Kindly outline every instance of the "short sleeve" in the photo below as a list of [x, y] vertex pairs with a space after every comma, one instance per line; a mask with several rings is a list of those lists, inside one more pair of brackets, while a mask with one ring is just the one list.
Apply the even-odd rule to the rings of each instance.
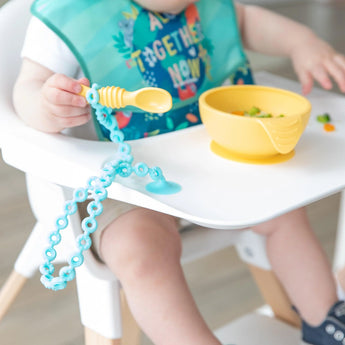
[[77, 60], [66, 44], [65, 44], [60, 37], [36, 17], [32, 17], [29, 23], [24, 43], [21, 54], [21, 58], [27, 58], [38, 63], [56, 73], [61, 73], [73, 78], [80, 77], [81, 75], [79, 64]]

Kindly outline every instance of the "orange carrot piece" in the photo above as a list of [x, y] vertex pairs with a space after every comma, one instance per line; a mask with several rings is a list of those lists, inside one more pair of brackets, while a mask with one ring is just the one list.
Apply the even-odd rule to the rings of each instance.
[[335, 131], [335, 126], [333, 124], [329, 123], [325, 123], [323, 127], [325, 131], [330, 132]]
[[241, 110], [237, 111], [232, 111], [231, 114], [237, 115], [244, 116], [245, 112], [243, 111], [239, 111]]

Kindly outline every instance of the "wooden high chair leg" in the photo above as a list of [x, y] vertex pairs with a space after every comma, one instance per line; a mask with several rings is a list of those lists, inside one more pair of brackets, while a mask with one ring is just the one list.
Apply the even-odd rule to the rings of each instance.
[[13, 270], [11, 274], [3, 286], [0, 291], [0, 322], [14, 301], [16, 297], [21, 290], [27, 280], [27, 278], [18, 273], [14, 270]]
[[140, 329], [129, 308], [126, 297], [122, 289], [121, 291], [121, 305], [122, 323], [123, 327], [122, 328], [123, 333], [122, 338], [121, 345], [139, 345], [140, 343], [141, 330]]
[[293, 326], [297, 327], [301, 327], [301, 322], [299, 317], [297, 313], [292, 309], [292, 305], [285, 291], [278, 280], [273, 271], [261, 269], [261, 268], [252, 265], [248, 265], [250, 269], [252, 275], [256, 282], [263, 297], [265, 301], [272, 309], [276, 317], [281, 320]]
[[91, 330], [85, 327], [84, 329], [85, 339], [85, 345], [121, 345], [121, 339], [110, 339], [106, 338]]

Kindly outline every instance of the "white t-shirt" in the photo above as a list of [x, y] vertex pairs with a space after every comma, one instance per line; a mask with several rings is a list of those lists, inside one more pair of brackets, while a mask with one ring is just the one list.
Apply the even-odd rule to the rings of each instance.
[[82, 74], [77, 60], [68, 47], [58, 35], [45, 25], [42, 21], [35, 17], [32, 17], [28, 26], [24, 43], [21, 54], [22, 58], [28, 58], [57, 73], [61, 73], [73, 78], [77, 78]]
[[[78, 79], [84, 76], [82, 72], [79, 64], [76, 58], [68, 47], [58, 35], [50, 29], [36, 17], [32, 17], [28, 26], [24, 43], [21, 53], [21, 58], [27, 58], [47, 68], [56, 73], [64, 74], [70, 77]], [[63, 133], [76, 137], [96, 140], [97, 136], [93, 125], [93, 121], [91, 119], [87, 124], [77, 127], [69, 128], [63, 131]]]

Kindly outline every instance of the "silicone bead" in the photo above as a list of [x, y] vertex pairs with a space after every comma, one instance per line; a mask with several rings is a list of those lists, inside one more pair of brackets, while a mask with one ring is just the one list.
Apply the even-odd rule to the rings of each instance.
[[103, 212], [103, 207], [101, 203], [100, 202], [92, 201], [87, 205], [87, 211], [89, 214], [89, 215], [93, 217], [98, 216]]
[[94, 105], [98, 104], [99, 100], [99, 94], [97, 90], [98, 86], [97, 84], [93, 84], [92, 88], [91, 88], [87, 91], [86, 98], [86, 99], [90, 105]]
[[74, 279], [75, 277], [75, 269], [71, 267], [62, 267], [59, 272], [59, 276], [66, 281], [70, 281]]
[[109, 175], [113, 176], [115, 173], [115, 169], [112, 163], [112, 161], [109, 161], [105, 163], [103, 168], [103, 172], [107, 173]]
[[131, 153], [131, 149], [130, 145], [129, 145], [126, 143], [120, 143], [118, 148], [118, 152], [121, 154], [129, 154]]
[[101, 175], [100, 180], [104, 188], [105, 188], [109, 187], [112, 183], [114, 178], [110, 176], [104, 174], [104, 176], [102, 173], [102, 177]]
[[55, 291], [61, 290], [65, 288], [67, 284], [67, 281], [60, 277], [55, 277], [55, 278], [50, 275], [42, 275], [40, 279], [41, 283], [48, 289]]
[[97, 221], [92, 217], [88, 217], [83, 220], [81, 225], [83, 230], [87, 233], [90, 234], [97, 230]]
[[69, 201], [65, 203], [65, 205], [64, 210], [67, 215], [71, 215], [75, 213], [76, 213], [77, 209], [77, 203], [72, 201]]
[[124, 139], [124, 134], [122, 132], [117, 130], [112, 133], [111, 133], [110, 137], [111, 141], [115, 142], [116, 143], [122, 142]]
[[100, 201], [104, 201], [107, 197], [107, 191], [103, 188], [92, 188], [94, 189], [90, 190], [91, 194], [91, 197], [95, 199], [96, 200]]
[[78, 188], [80, 189], [76, 189], [73, 194], [74, 198], [77, 202], [82, 202], [86, 200], [88, 196], [87, 190], [84, 188]]
[[46, 263], [41, 264], [39, 268], [41, 274], [44, 275], [49, 275], [53, 274], [55, 270], [53, 264], [49, 262], [44, 262]]
[[124, 177], [128, 177], [132, 174], [133, 170], [130, 164], [126, 162], [124, 162], [120, 164], [118, 168], [118, 172], [119, 176]]
[[161, 180], [163, 177], [164, 179], [163, 175], [162, 170], [158, 167], [154, 167], [150, 169], [149, 170], [149, 174], [153, 181], [154, 179], [154, 181]]
[[55, 249], [53, 248], [48, 248], [47, 250], [46, 248], [45, 254], [44, 252], [45, 257], [49, 262], [54, 260], [55, 259], [57, 254]]
[[52, 285], [51, 282], [52, 278], [51, 276], [43, 275], [42, 275], [40, 279], [41, 283], [48, 289], [52, 289]]
[[91, 247], [92, 243], [92, 242], [88, 234], [82, 234], [84, 235], [79, 235], [76, 240], [78, 248], [78, 249], [83, 251], [87, 250]]
[[66, 216], [61, 216], [59, 217], [58, 217], [55, 223], [58, 230], [62, 230], [66, 228], [68, 224], [68, 221]]
[[148, 166], [144, 163], [137, 163], [134, 168], [134, 171], [137, 176], [142, 177], [143, 177], [147, 175], [149, 170]]
[[84, 261], [84, 258], [82, 254], [80, 253], [73, 255], [70, 260], [70, 264], [73, 268], [81, 266]]
[[96, 188], [102, 186], [102, 184], [100, 178], [97, 176], [93, 176], [88, 179], [87, 184], [88, 188]]
[[93, 104], [92, 106], [95, 110], [97, 117], [98, 120], [103, 123], [106, 123], [107, 119], [112, 115], [112, 109], [108, 107], [105, 107], [99, 104]]
[[52, 232], [49, 236], [49, 241], [52, 246], [54, 246], [60, 243], [61, 241], [61, 234], [57, 231]]
[[117, 123], [114, 116], [108, 116], [103, 120], [105, 120], [104, 123], [105, 127], [110, 128], [108, 129], [113, 128], [117, 126]]
[[53, 281], [53, 285], [52, 290], [57, 291], [65, 289], [67, 285], [67, 282], [60, 280], [55, 280], [57, 281]]

